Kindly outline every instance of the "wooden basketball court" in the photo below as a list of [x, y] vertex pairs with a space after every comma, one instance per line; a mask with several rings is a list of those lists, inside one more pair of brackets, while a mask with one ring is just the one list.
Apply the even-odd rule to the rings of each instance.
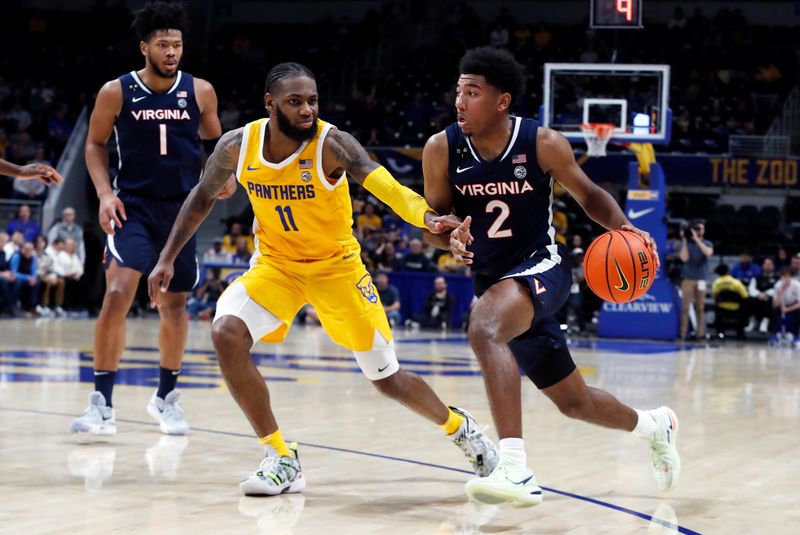
[[[270, 387], [275, 410], [285, 436], [300, 443], [299, 455], [309, 484], [304, 494], [265, 498], [242, 498], [237, 480], [258, 466], [262, 453], [245, 419], [225, 389], [211, 349], [207, 323], [192, 323], [188, 350], [179, 386], [192, 431], [188, 437], [163, 437], [144, 409], [158, 379], [155, 320], [129, 321], [128, 344], [114, 397], [119, 433], [112, 437], [79, 439], [67, 433], [70, 420], [84, 409], [90, 391], [93, 322], [85, 320], [11, 321], [0, 321], [0, 453], [3, 465], [0, 489], [0, 533], [295, 533], [468, 534], [479, 533], [795, 533], [800, 521], [800, 464], [800, 353], [787, 349], [769, 349], [763, 346], [681, 347], [660, 343], [575, 340], [572, 351], [586, 380], [640, 409], [669, 404], [680, 416], [679, 448], [684, 462], [680, 487], [665, 496], [657, 490], [651, 474], [647, 446], [633, 436], [566, 419], [524, 379], [525, 435], [530, 464], [546, 493], [541, 506], [521, 510], [468, 503], [462, 487], [470, 476], [460, 451], [443, 437], [439, 429], [378, 394], [360, 372], [348, 352], [334, 345], [319, 328], [294, 327], [285, 345], [257, 345], [255, 356]], [[398, 352], [402, 365], [423, 375], [446, 402], [469, 409], [495, 438], [478, 366], [461, 334], [398, 333]]]

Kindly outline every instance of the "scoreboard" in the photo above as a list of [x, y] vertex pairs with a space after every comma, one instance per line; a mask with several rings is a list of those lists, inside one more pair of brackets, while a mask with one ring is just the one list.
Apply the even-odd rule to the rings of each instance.
[[642, 29], [642, 0], [590, 0], [590, 27], [597, 29]]

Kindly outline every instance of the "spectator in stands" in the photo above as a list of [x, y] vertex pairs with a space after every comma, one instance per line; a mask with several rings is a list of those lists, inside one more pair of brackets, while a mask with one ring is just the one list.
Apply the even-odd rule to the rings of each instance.
[[435, 271], [435, 267], [427, 256], [423, 252], [423, 244], [421, 240], [417, 239], [414, 239], [409, 242], [409, 250], [403, 259], [400, 268], [403, 271], [428, 272]]
[[570, 289], [570, 293], [566, 304], [567, 308], [567, 322], [569, 325], [569, 313], [571, 312], [574, 317], [576, 330], [580, 332], [585, 330], [585, 324], [586, 316], [583, 306], [583, 293], [586, 286], [583, 268], [584, 254], [584, 250], [579, 247], [571, 249], [572, 267], [572, 283]]
[[9, 240], [8, 234], [4, 232], [0, 232], [0, 313], [4, 308], [7, 309], [12, 317], [17, 316], [17, 310], [16, 301], [14, 294], [15, 276], [10, 267], [9, 257], [7, 257], [2, 247], [7, 244]]
[[76, 224], [76, 216], [74, 208], [67, 207], [62, 210], [62, 220], [52, 226], [48, 232], [48, 241], [53, 244], [58, 238], [63, 242], [71, 238], [75, 243], [78, 256], [83, 264], [86, 256], [83, 230], [81, 226]]
[[393, 242], [387, 239], [374, 251], [374, 257], [375, 267], [380, 271], [388, 272], [396, 270], [399, 270], [402, 262], [402, 255], [398, 254]]
[[686, 28], [687, 24], [687, 18], [682, 8], [679, 6], [674, 9], [672, 18], [669, 21], [667, 25], [668, 29], [673, 30], [682, 30]]
[[680, 320], [680, 339], [686, 339], [688, 333], [689, 317], [689, 309], [694, 300], [697, 326], [695, 332], [698, 339], [705, 338], [705, 331], [704, 302], [705, 298], [708, 272], [708, 259], [713, 253], [713, 243], [704, 239], [705, 221], [697, 219], [692, 221], [689, 228], [680, 232], [681, 242], [680, 258], [684, 263], [682, 270], [683, 279], [681, 284], [682, 298], [682, 306]]
[[38, 274], [38, 269], [35, 254], [35, 249], [33, 243], [26, 241], [18, 252], [16, 252], [9, 262], [11, 271], [14, 275], [14, 285], [13, 294], [14, 302], [19, 302], [23, 310], [28, 314], [33, 314], [38, 298], [38, 287], [39, 283]]
[[240, 235], [236, 240], [236, 248], [231, 258], [232, 263], [237, 264], [248, 264], [252, 256], [252, 250], [249, 246], [248, 237]]
[[[31, 212], [30, 207], [26, 204], [24, 204], [19, 207], [17, 218], [11, 220], [7, 226], [6, 230], [9, 234], [13, 235], [14, 232], [18, 231], [22, 232], [25, 241], [33, 242], [37, 236], [41, 234], [41, 227], [35, 220], [31, 219]], [[29, 181], [32, 182], [40, 182], [38, 181]]]
[[[75, 241], [71, 238], [67, 238], [63, 244], [63, 248], [58, 253], [55, 260], [55, 268], [56, 274], [64, 280], [64, 297], [63, 302], [66, 309], [76, 309], [82, 301], [79, 291], [79, 282], [84, 272], [84, 265], [77, 253]], [[56, 311], [63, 315], [63, 310], [59, 311], [57, 307]]]
[[775, 308], [775, 338], [777, 341], [784, 340], [790, 342], [794, 341], [796, 347], [800, 347], [800, 340], [798, 340], [798, 310], [800, 310], [800, 281], [794, 279], [790, 268], [784, 268], [780, 280], [775, 287], [775, 295], [773, 301]]
[[757, 321], [760, 333], [767, 333], [769, 328], [769, 323], [772, 316], [772, 303], [775, 292], [774, 288], [780, 278], [775, 268], [774, 261], [769, 257], [763, 260], [761, 274], [751, 280], [748, 289], [749, 296], [748, 301], [747, 312], [754, 320], [752, 326], [748, 326], [748, 329], [753, 330]]
[[382, 218], [382, 228], [388, 239], [393, 241], [408, 234], [409, 228], [409, 224], [402, 219], [392, 210], [388, 210], [388, 213]]
[[190, 318], [198, 318], [204, 320], [208, 320], [212, 318], [216, 310], [216, 304], [224, 288], [223, 283], [214, 270], [209, 270], [203, 284], [197, 288], [193, 297], [191, 297], [187, 303], [187, 311]]
[[730, 269], [730, 275], [739, 280], [746, 286], [750, 284], [751, 280], [757, 277], [761, 274], [761, 269], [758, 265], [753, 263], [753, 257], [749, 251], [743, 251], [740, 255], [740, 261]]
[[224, 109], [220, 114], [220, 121], [223, 133], [239, 127], [241, 122], [240, 120], [241, 114], [234, 101], [228, 101]]
[[427, 297], [424, 309], [425, 313], [422, 323], [425, 327], [446, 329], [450, 326], [452, 313], [454, 309], [455, 305], [454, 299], [448, 290], [446, 279], [442, 276], [434, 278], [434, 290]]
[[203, 255], [203, 263], [231, 263], [232, 255], [223, 248], [223, 238], [215, 238], [211, 247]]
[[725, 327], [724, 322], [729, 319], [736, 330], [738, 338], [743, 338], [743, 329], [746, 318], [744, 303], [748, 296], [747, 291], [742, 281], [732, 276], [727, 265], [721, 264], [714, 270], [718, 277], [713, 283], [711, 293], [716, 305], [715, 322], [715, 327], [718, 333], [724, 332]]
[[66, 119], [67, 105], [61, 105], [56, 111], [54, 115], [48, 120], [47, 126], [48, 134], [54, 150], [56, 154], [60, 154], [67, 143], [72, 131], [73, 127], [72, 123]]
[[786, 247], [779, 247], [776, 254], [775, 263], [775, 269], [778, 273], [782, 272], [783, 268], [790, 264], [789, 256]]
[[[55, 272], [55, 258], [51, 251], [59, 251], [63, 242], [59, 240], [51, 247], [48, 246], [47, 239], [43, 236], [38, 236], [35, 245], [35, 251], [38, 269], [38, 275], [40, 283], [40, 295], [39, 300], [40, 304], [36, 308], [36, 312], [41, 316], [48, 316], [54, 312], [58, 315], [63, 315], [64, 280]], [[51, 293], [54, 293], [54, 297], [55, 309], [51, 311], [50, 304]]]
[[3, 259], [6, 259], [5, 252], [5, 248], [8, 243], [9, 243], [10, 239], [10, 238], [9, 234], [3, 231], [0, 231], [0, 254], [3, 254]]
[[[796, 253], [791, 259], [789, 265], [792, 276], [796, 279], [800, 279], [800, 253]], [[13, 241], [13, 236], [12, 239]]]
[[437, 260], [436, 264], [438, 272], [449, 273], [457, 273], [461, 274], [465, 273], [468, 268], [468, 266], [456, 261], [452, 254], [448, 251], [442, 251]]
[[401, 321], [401, 315], [400, 311], [401, 305], [399, 292], [397, 288], [389, 283], [388, 275], [383, 272], [378, 272], [375, 278], [375, 285], [388, 320], [391, 326], [394, 327]]
[[[13, 179], [12, 194], [12, 198], [22, 200], [33, 202], [34, 201], [43, 202], [47, 195], [47, 187], [44, 182], [37, 180], [32, 180], [18, 176]], [[41, 164], [50, 166], [52, 164], [45, 158], [45, 150], [43, 146], [39, 146], [36, 151], [36, 156], [27, 164]]]
[[363, 236], [366, 229], [375, 230], [380, 230], [382, 227], [382, 220], [375, 212], [375, 205], [370, 202], [366, 202], [363, 208], [363, 213], [358, 216], [356, 226], [359, 232], [359, 234]]
[[15, 253], [19, 251], [21, 247], [24, 242], [24, 235], [22, 231], [17, 230], [11, 233], [11, 238], [7, 241], [3, 247], [6, 259], [10, 261], [10, 259]]
[[553, 225], [556, 231], [556, 240], [566, 246], [566, 234], [568, 230], [568, 220], [565, 211], [566, 205], [560, 201], [559, 201], [552, 204], [553, 217], [552, 219]]
[[230, 232], [223, 237], [223, 247], [228, 253], [235, 254], [237, 251], [237, 241], [240, 236], [244, 236], [247, 242], [248, 250], [251, 254], [254, 250], [254, 242], [252, 236], [245, 236], [243, 233], [243, 229], [241, 223], [233, 223], [230, 228]]

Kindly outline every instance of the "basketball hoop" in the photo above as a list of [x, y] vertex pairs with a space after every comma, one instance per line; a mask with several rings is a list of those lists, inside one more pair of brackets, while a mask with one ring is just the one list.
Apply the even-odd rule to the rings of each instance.
[[606, 156], [606, 148], [615, 128], [615, 124], [605, 123], [582, 123], [580, 127], [588, 148], [586, 156]]

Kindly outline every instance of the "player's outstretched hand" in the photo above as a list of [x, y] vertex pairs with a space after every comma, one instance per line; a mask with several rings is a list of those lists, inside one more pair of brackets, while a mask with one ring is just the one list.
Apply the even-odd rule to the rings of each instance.
[[467, 265], [472, 264], [472, 260], [474, 253], [467, 251], [467, 246], [473, 242], [473, 238], [470, 231], [471, 216], [467, 216], [461, 224], [451, 232], [450, 239], [450, 251], [456, 261]]
[[235, 193], [238, 183], [235, 174], [232, 173], [225, 183], [222, 189], [217, 196], [217, 200], [222, 200], [226, 199], [230, 197]]
[[114, 228], [122, 228], [122, 221], [127, 219], [124, 204], [114, 193], [107, 193], [100, 198], [99, 217], [99, 223], [103, 231], [107, 234], [114, 236], [115, 234]]
[[439, 216], [432, 212], [427, 212], [425, 215], [425, 220], [428, 230], [433, 234], [439, 234], [450, 231], [457, 228], [462, 222], [459, 218], [454, 215], [449, 215]]
[[655, 262], [656, 270], [660, 267], [660, 258], [657, 250], [657, 246], [655, 241], [649, 233], [645, 231], [629, 225], [622, 225], [621, 230], [631, 231], [635, 233], [642, 237], [649, 246], [650, 250]]
[[48, 186], [62, 183], [64, 180], [62, 176], [52, 167], [48, 165], [34, 163], [23, 166], [20, 168], [21, 170], [17, 177], [21, 179], [38, 179]]
[[174, 264], [159, 260], [154, 268], [148, 278], [148, 292], [152, 307], [156, 309], [159, 305], [160, 294], [165, 293], [174, 274]]

